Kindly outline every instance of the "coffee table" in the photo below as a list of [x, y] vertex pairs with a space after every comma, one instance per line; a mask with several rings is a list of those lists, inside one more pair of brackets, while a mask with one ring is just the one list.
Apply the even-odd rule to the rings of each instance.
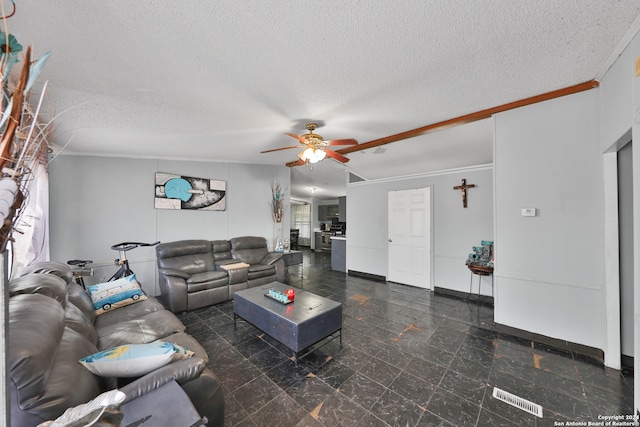
[[[306, 349], [330, 336], [333, 336], [325, 344], [339, 337], [342, 347], [342, 304], [306, 291], [278, 282], [274, 282], [260, 286], [235, 292], [233, 306], [235, 327], [238, 317], [242, 318], [288, 348], [293, 352], [294, 360], [297, 366], [299, 358], [307, 355], [301, 353]], [[269, 289], [274, 289], [284, 293], [288, 289], [295, 289], [295, 301], [286, 305], [265, 296]]]

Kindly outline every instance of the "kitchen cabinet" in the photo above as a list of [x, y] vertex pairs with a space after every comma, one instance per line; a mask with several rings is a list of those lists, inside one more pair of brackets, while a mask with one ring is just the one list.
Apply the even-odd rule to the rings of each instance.
[[318, 208], [318, 221], [326, 221], [327, 211], [327, 205], [319, 205]]
[[329, 221], [334, 218], [338, 218], [339, 210], [337, 205], [318, 205], [318, 221]]
[[331, 237], [331, 266], [333, 270], [344, 272], [347, 272], [346, 265], [346, 238], [342, 237], [337, 237], [333, 236], [335, 237]]

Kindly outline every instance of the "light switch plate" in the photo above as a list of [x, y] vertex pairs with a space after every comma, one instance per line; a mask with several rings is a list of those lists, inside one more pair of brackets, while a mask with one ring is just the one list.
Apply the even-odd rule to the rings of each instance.
[[536, 215], [536, 208], [522, 208], [522, 216], [527, 217], [535, 217]]

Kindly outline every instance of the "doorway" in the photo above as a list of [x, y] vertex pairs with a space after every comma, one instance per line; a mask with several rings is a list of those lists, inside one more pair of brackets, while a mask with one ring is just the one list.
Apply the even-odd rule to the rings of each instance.
[[388, 259], [387, 280], [393, 282], [424, 288], [432, 289], [431, 272], [431, 191], [429, 187], [416, 189], [388, 191]]
[[634, 264], [633, 223], [633, 151], [631, 140], [617, 152], [618, 174], [618, 219], [620, 298], [620, 323], [621, 365], [633, 368], [634, 344]]

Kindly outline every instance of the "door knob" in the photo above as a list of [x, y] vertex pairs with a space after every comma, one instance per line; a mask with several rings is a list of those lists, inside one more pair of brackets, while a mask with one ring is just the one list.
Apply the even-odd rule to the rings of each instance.
[[388, 243], [389, 241], [391, 244], [392, 240], [393, 239], [388, 239]]

